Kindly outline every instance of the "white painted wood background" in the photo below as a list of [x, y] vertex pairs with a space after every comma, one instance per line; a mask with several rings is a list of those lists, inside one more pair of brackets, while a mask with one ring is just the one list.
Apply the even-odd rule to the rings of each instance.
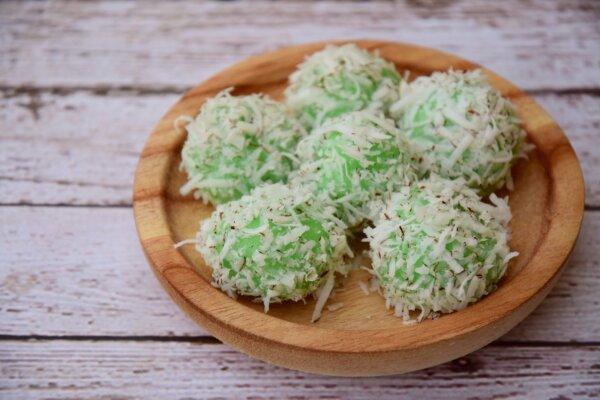
[[[600, 396], [600, 89], [600, 2], [594, 1], [445, 1], [375, 2], [123, 2], [96, 1], [84, 2], [0, 2], [0, 399], [259, 398], [396, 398], [401, 396], [424, 398], [591, 398]], [[138, 154], [151, 127], [183, 91], [223, 67], [248, 56], [289, 44], [333, 38], [377, 38], [411, 42], [453, 52], [485, 65], [529, 91], [557, 120], [574, 144], [585, 171], [587, 209], [579, 243], [560, 282], [537, 311], [506, 336], [476, 353], [439, 367], [396, 377], [353, 379], [322, 377], [286, 370], [254, 360], [223, 345], [189, 321], [168, 298], [149, 271], [138, 244], [130, 208], [132, 177]]]

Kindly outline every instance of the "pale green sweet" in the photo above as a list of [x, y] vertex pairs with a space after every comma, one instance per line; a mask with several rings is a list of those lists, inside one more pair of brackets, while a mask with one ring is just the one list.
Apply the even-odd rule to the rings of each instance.
[[361, 49], [352, 43], [341, 46], [329, 46], [307, 58], [290, 77], [288, 87], [285, 92], [287, 105], [294, 110], [301, 123], [309, 130], [321, 124], [328, 119], [339, 116], [347, 112], [367, 109], [379, 111], [385, 111], [389, 105], [398, 98], [397, 88], [401, 78], [393, 64], [383, 59], [377, 55]]
[[297, 154], [301, 164], [300, 169], [291, 175], [291, 185], [301, 185], [309, 187], [321, 200], [335, 205], [338, 215], [349, 227], [353, 227], [372, 217], [371, 203], [376, 200], [411, 183], [417, 177], [413, 165], [415, 161], [392, 121], [369, 111], [357, 111], [329, 120], [301, 141], [297, 149]]
[[446, 73], [435, 73], [428, 77], [421, 77], [409, 84], [402, 84], [400, 94], [401, 99], [390, 107], [390, 112], [415, 152], [420, 158], [420, 173], [425, 176], [431, 172], [447, 178], [464, 178], [468, 185], [479, 190], [483, 194], [488, 194], [510, 182], [510, 170], [517, 158], [523, 155], [525, 134], [510, 102], [505, 99], [488, 84], [480, 70], [469, 72], [450, 71]]
[[344, 234], [345, 225], [333, 215], [333, 208], [314, 200], [308, 191], [299, 187], [294, 188], [283, 184], [270, 184], [255, 189], [252, 193], [234, 201], [218, 206], [210, 218], [203, 223], [196, 239], [197, 248], [208, 265], [212, 267], [213, 284], [233, 297], [237, 294], [252, 296], [263, 302], [267, 311], [270, 303], [288, 300], [299, 301], [315, 291], [323, 282], [328, 272], [338, 271], [343, 272], [344, 256], [351, 253]]
[[379, 217], [373, 228], [366, 228], [365, 233], [370, 244], [373, 272], [377, 278], [388, 306], [394, 307], [397, 316], [402, 316], [407, 322], [411, 320], [410, 311], [419, 311], [418, 320], [462, 309], [492, 291], [506, 270], [508, 261], [519, 253], [510, 252], [507, 242], [509, 234], [507, 226], [511, 217], [510, 210], [505, 200], [492, 194], [490, 198], [493, 204], [483, 203], [473, 189], [467, 187], [463, 179], [449, 180], [434, 176], [394, 193]]
[[182, 194], [193, 193], [196, 197], [215, 204], [219, 204], [239, 198], [257, 186], [266, 183], [286, 182], [289, 174], [296, 166], [293, 155], [296, 145], [305, 132], [301, 125], [281, 104], [261, 95], [231, 96], [228, 89], [204, 103], [197, 117], [186, 126], [188, 137], [182, 151], [182, 169], [188, 173], [188, 181], [181, 189]]

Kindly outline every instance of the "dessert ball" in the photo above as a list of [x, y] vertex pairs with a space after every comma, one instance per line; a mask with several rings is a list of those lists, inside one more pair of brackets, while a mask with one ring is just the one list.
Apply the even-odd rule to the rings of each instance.
[[447, 178], [463, 178], [469, 186], [475, 188], [482, 194], [488, 194], [504, 185], [510, 178], [510, 169], [518, 157], [522, 155], [525, 134], [515, 113], [513, 105], [490, 86], [480, 70], [469, 72], [450, 71], [446, 73], [436, 73], [427, 77], [421, 77], [409, 84], [401, 84], [400, 99], [390, 107], [390, 113], [396, 120], [399, 127], [420, 160], [420, 172], [423, 176], [434, 173]]
[[195, 197], [216, 205], [237, 199], [251, 191], [256, 186], [267, 183], [287, 182], [288, 174], [297, 166], [294, 160], [293, 153], [298, 142], [305, 132], [301, 125], [286, 109], [283, 105], [263, 95], [231, 96], [228, 89], [204, 103], [197, 117], [190, 121], [186, 127], [188, 136], [182, 151], [182, 169], [188, 174], [188, 182], [180, 189], [183, 195], [193, 193]]
[[311, 193], [300, 187], [295, 188], [282, 184], [269, 184], [258, 188], [237, 200], [218, 206], [210, 218], [203, 222], [196, 238], [197, 249], [212, 269], [213, 284], [231, 296], [242, 295], [251, 296], [262, 302], [267, 312], [270, 303], [288, 300], [297, 301], [303, 299], [322, 285], [329, 274], [332, 278], [334, 271], [344, 272], [344, 256], [351, 254], [344, 233], [345, 225], [334, 216], [334, 209], [313, 199]]
[[411, 312], [418, 311], [417, 320], [462, 309], [491, 292], [504, 274], [509, 260], [518, 254], [509, 250], [507, 242], [509, 234], [507, 226], [511, 216], [507, 202], [491, 194], [491, 205], [482, 201], [474, 190], [463, 184], [462, 179], [449, 180], [433, 175], [429, 178], [393, 194], [390, 200], [380, 214], [374, 226], [365, 229], [372, 259], [373, 272], [379, 282], [388, 307], [394, 307], [397, 316], [403, 317], [405, 321], [412, 321]]
[[392, 121], [370, 111], [359, 111], [345, 114], [327, 121], [300, 142], [297, 149], [297, 154], [301, 164], [299, 170], [291, 174], [291, 184], [309, 187], [316, 197], [335, 206], [337, 215], [351, 228], [373, 217], [371, 203], [417, 179], [414, 166], [415, 161], [402, 137], [398, 133]]
[[366, 109], [385, 111], [389, 105], [398, 98], [398, 85], [401, 79], [393, 64], [372, 53], [359, 48], [353, 44], [347, 44], [342, 46], [328, 46], [323, 50], [313, 54], [306, 59], [290, 77], [289, 86], [285, 93], [286, 101], [290, 108], [294, 110], [301, 123], [309, 130], [321, 124], [328, 119], [336, 117], [348, 112]]

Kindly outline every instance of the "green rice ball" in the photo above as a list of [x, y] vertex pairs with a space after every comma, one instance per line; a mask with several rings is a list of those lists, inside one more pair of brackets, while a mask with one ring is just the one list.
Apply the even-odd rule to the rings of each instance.
[[309, 130], [321, 124], [326, 120], [348, 112], [365, 109], [384, 110], [398, 98], [398, 85], [401, 79], [394, 65], [378, 56], [360, 48], [353, 44], [348, 44], [341, 46], [328, 46], [323, 50], [313, 54], [306, 59], [290, 77], [288, 87], [285, 93], [288, 106], [294, 110], [301, 123]]
[[462, 179], [449, 180], [434, 176], [394, 193], [379, 217], [374, 227], [365, 228], [365, 233], [370, 244], [373, 272], [377, 278], [388, 307], [394, 307], [396, 315], [404, 318], [407, 323], [411, 321], [410, 311], [420, 310], [417, 320], [462, 309], [491, 292], [504, 274], [509, 260], [519, 254], [510, 250], [507, 243], [509, 235], [507, 225], [512, 215], [506, 201], [491, 194], [490, 199], [493, 204], [483, 203], [473, 189], [467, 187]]
[[190, 121], [186, 127], [188, 136], [182, 151], [182, 169], [188, 173], [188, 182], [180, 189], [183, 195], [193, 193], [195, 197], [214, 204], [220, 204], [239, 198], [257, 186], [266, 183], [286, 182], [290, 172], [297, 167], [293, 155], [296, 145], [305, 132], [297, 120], [287, 112], [283, 105], [263, 95], [233, 96], [226, 90], [205, 102], [196, 118]]
[[218, 287], [232, 297], [239, 295], [251, 296], [263, 302], [266, 312], [270, 303], [288, 300], [299, 301], [312, 293], [324, 283], [326, 275], [333, 277], [334, 271], [344, 272], [344, 256], [351, 254], [344, 233], [345, 225], [334, 216], [334, 209], [314, 200], [310, 192], [302, 188], [295, 188], [280, 184], [271, 184], [257, 188], [250, 194], [230, 203], [219, 205], [210, 218], [203, 222], [196, 238], [197, 249], [212, 269], [213, 286]]
[[405, 135], [414, 151], [420, 158], [420, 175], [427, 175], [430, 171], [446, 178], [464, 178], [469, 186], [477, 189], [483, 194], [491, 193], [508, 182], [511, 186], [510, 170], [517, 158], [523, 155], [525, 134], [515, 113], [513, 105], [490, 86], [481, 71], [462, 72], [452, 71], [444, 73], [435, 73], [428, 77], [421, 77], [409, 84], [402, 84], [400, 92], [401, 99], [390, 107], [390, 112], [396, 119], [398, 126]]
[[307, 186], [318, 198], [335, 206], [337, 215], [351, 228], [359, 224], [364, 220], [372, 218], [371, 202], [412, 182], [416, 177], [411, 154], [392, 121], [368, 111], [359, 111], [346, 114], [328, 121], [301, 141], [297, 149], [297, 154], [301, 164], [300, 169], [291, 175], [291, 184]]

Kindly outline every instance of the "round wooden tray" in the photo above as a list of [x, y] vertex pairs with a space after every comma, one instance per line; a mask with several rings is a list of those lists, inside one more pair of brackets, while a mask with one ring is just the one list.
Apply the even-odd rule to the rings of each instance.
[[[496, 291], [479, 302], [459, 312], [408, 326], [386, 309], [382, 297], [376, 293], [366, 296], [359, 288], [358, 281], [368, 279], [367, 271], [356, 270], [344, 282], [345, 291], [338, 293], [334, 302], [343, 302], [343, 308], [332, 312], [326, 310], [316, 324], [309, 323], [315, 301], [274, 305], [268, 314], [263, 313], [262, 306], [245, 299], [233, 300], [210, 284], [210, 271], [192, 245], [176, 249], [173, 244], [194, 236], [201, 220], [209, 216], [213, 208], [178, 193], [186, 177], [178, 168], [185, 134], [174, 130], [174, 119], [181, 115], [195, 116], [203, 102], [223, 89], [233, 86], [235, 94], [266, 93], [277, 99], [281, 98], [289, 75], [305, 56], [322, 48], [326, 43], [312, 43], [283, 49], [251, 58], [224, 70], [186, 93], [157, 124], [143, 150], [135, 176], [134, 201], [135, 220], [142, 245], [152, 268], [162, 285], [180, 307], [195, 321], [222, 341], [254, 357], [289, 368], [331, 375], [364, 376], [401, 373], [428, 367], [465, 355], [500, 337], [522, 320], [538, 305], [551, 289], [574, 245], [580, 228], [584, 206], [584, 187], [581, 169], [571, 145], [557, 124], [534, 100], [508, 81], [483, 68], [491, 84], [515, 104], [530, 140], [537, 148], [513, 169], [515, 189], [510, 195], [510, 206], [513, 214], [511, 248], [521, 253], [510, 264], [507, 274]], [[450, 68], [468, 70], [480, 67], [458, 57], [430, 49], [405, 44], [375, 41], [357, 41], [359, 47], [379, 51], [381, 56], [395, 63], [399, 71], [410, 71], [411, 78]]]

